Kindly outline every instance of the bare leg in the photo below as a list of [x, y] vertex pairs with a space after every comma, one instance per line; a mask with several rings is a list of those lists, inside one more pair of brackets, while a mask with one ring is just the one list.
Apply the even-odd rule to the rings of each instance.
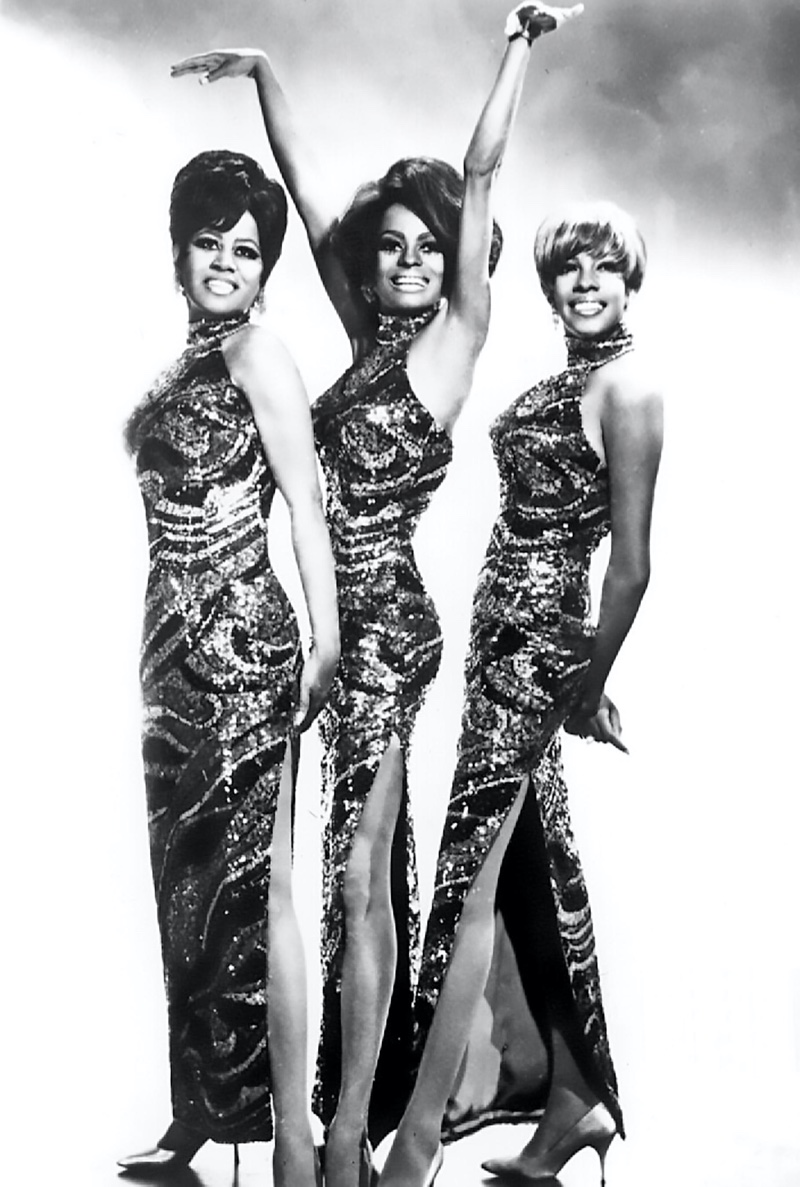
[[342, 970], [341, 1006], [342, 1024], [342, 1079], [336, 1113], [330, 1128], [326, 1151], [325, 1173], [327, 1187], [356, 1187], [358, 1176], [361, 1139], [366, 1130], [369, 1099], [394, 985], [397, 945], [391, 899], [390, 870], [392, 843], [402, 800], [403, 778], [403, 757], [398, 738], [394, 737], [385, 751], [359, 821], [344, 877], [345, 945]]
[[313, 1138], [310, 1126], [307, 1091], [307, 1015], [305, 958], [292, 898], [292, 839], [291, 835], [293, 787], [291, 753], [287, 746], [273, 828], [268, 909], [268, 972], [267, 990], [268, 1036], [275, 1120], [275, 1142], [273, 1158], [273, 1180], [276, 1187], [314, 1187], [316, 1180]]
[[473, 1016], [485, 987], [491, 965], [495, 896], [501, 865], [529, 787], [525, 779], [513, 806], [502, 826], [482, 867], [465, 900], [449, 965], [423, 1054], [415, 1087], [381, 1175], [381, 1187], [409, 1187], [424, 1184], [440, 1142], [441, 1123], [452, 1087], [455, 1081], [468, 1038]]

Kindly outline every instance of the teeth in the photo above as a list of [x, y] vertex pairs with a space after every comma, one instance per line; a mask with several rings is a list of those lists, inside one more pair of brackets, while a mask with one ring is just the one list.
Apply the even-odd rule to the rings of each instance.
[[573, 305], [573, 310], [577, 313], [587, 316], [593, 315], [602, 311], [603, 307], [599, 302], [578, 302]]
[[221, 280], [208, 280], [206, 286], [210, 292], [219, 296], [227, 296], [234, 292], [234, 286], [229, 282]]
[[416, 289], [425, 287], [425, 281], [418, 278], [404, 277], [394, 278], [393, 284], [397, 287], [413, 288]]

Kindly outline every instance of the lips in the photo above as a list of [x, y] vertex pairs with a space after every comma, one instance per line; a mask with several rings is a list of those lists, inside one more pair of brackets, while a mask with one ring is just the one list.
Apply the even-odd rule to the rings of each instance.
[[404, 275], [395, 277], [392, 280], [393, 287], [406, 291], [418, 291], [424, 289], [428, 283], [426, 279], [422, 277]]
[[582, 317], [590, 317], [595, 316], [602, 312], [605, 306], [600, 302], [592, 300], [572, 302], [571, 308], [574, 313]]
[[221, 297], [228, 296], [235, 292], [235, 285], [230, 281], [219, 279], [210, 279], [206, 281], [205, 286], [213, 295]]

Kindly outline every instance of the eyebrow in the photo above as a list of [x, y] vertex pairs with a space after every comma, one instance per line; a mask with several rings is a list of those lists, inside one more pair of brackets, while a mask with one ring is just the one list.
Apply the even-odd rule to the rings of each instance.
[[[392, 237], [398, 240], [405, 240], [408, 238], [404, 232], [389, 228], [379, 231], [379, 238]], [[432, 231], [425, 229], [416, 238], [417, 240], [430, 239], [438, 242], [438, 236]]]

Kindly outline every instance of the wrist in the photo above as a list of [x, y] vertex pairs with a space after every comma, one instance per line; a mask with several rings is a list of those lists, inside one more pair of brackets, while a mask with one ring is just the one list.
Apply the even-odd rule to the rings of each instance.
[[583, 717], [592, 717], [598, 712], [602, 696], [602, 690], [584, 689], [577, 711]]
[[518, 9], [514, 9], [508, 16], [504, 30], [509, 44], [516, 41], [522, 41], [530, 48], [534, 40], [539, 36], [541, 31], [528, 16], [520, 15]]
[[250, 71], [250, 77], [257, 82], [265, 83], [269, 80], [270, 74], [270, 66], [266, 53], [260, 52], [255, 57], [254, 63]]

